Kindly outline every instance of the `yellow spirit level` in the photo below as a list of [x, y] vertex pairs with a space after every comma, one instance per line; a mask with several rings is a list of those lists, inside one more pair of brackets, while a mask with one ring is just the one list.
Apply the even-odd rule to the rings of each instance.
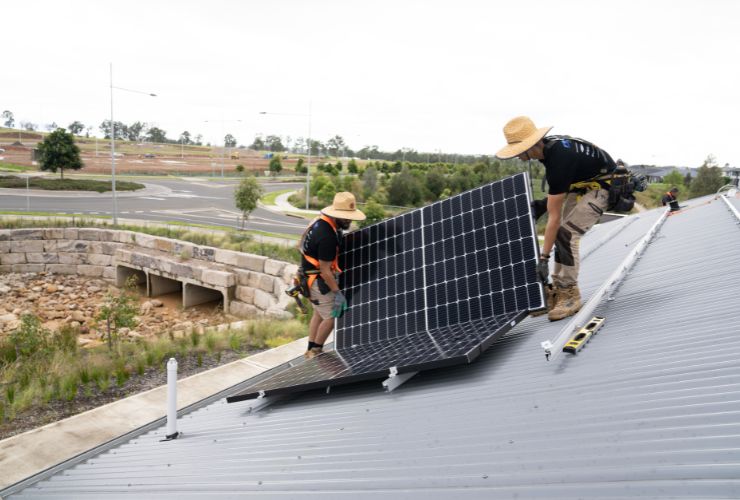
[[590, 320], [588, 324], [580, 329], [564, 346], [562, 350], [567, 353], [575, 354], [579, 352], [591, 338], [601, 327], [605, 321], [604, 317], [595, 316]]

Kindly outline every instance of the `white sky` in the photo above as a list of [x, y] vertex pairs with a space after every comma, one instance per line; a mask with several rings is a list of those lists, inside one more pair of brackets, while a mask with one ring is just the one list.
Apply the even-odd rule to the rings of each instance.
[[367, 0], [209, 0], [87, 1], [37, 0], [4, 2], [0, 11], [0, 35], [4, 48], [0, 63], [0, 109], [14, 112], [16, 120], [66, 126], [75, 119], [96, 127], [110, 116], [109, 63], [113, 63], [114, 85], [159, 94], [156, 98], [114, 90], [114, 119], [129, 123], [138, 120], [156, 124], [176, 139], [184, 129], [218, 143], [228, 131], [242, 144], [250, 144], [256, 133], [307, 136], [307, 116], [259, 115], [259, 111], [304, 115], [312, 110], [312, 137], [322, 140], [339, 133], [354, 150], [375, 143], [382, 151], [410, 147], [416, 150], [449, 153], [494, 154], [504, 143], [502, 128], [507, 119], [526, 113], [539, 126], [554, 125], [553, 133], [580, 136], [630, 163], [699, 166], [709, 153], [721, 164], [740, 165], [737, 117], [740, 113], [740, 2], [729, 0], [613, 0], [445, 1]]

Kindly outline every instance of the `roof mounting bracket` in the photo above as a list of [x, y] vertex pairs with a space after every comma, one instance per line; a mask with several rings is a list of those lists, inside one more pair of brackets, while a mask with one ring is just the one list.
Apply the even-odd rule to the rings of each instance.
[[387, 379], [382, 382], [382, 386], [383, 386], [386, 392], [391, 392], [401, 385], [414, 376], [419, 372], [416, 371], [399, 374], [396, 366], [394, 366], [389, 368], [389, 375]]

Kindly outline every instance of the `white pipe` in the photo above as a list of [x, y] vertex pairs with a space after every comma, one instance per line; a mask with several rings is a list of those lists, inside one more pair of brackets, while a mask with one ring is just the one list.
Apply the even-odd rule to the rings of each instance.
[[177, 429], [177, 372], [178, 364], [175, 358], [170, 358], [167, 364], [167, 384], [168, 388], [167, 397], [167, 418], [166, 439], [172, 439], [176, 438], [178, 434]]
[[576, 329], [584, 325], [591, 319], [594, 311], [604, 297], [609, 298], [621, 283], [630, 269], [636, 262], [641, 254], [657, 233], [659, 229], [666, 220], [669, 210], [666, 210], [626, 258], [622, 262], [611, 275], [572, 319], [560, 332], [554, 340], [541, 342], [541, 347], [549, 354], [548, 359], [553, 361], [562, 353], [562, 349]]

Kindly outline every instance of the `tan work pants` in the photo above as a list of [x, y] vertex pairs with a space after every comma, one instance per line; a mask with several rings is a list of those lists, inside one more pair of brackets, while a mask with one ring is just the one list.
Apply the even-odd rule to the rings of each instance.
[[608, 191], [604, 189], [591, 190], [582, 195], [574, 193], [567, 193], [564, 203], [560, 227], [557, 234], [555, 245], [555, 266], [553, 276], [553, 282], [560, 286], [571, 286], [577, 284], [580, 264], [579, 250], [581, 237], [596, 223], [607, 208], [608, 202]]

